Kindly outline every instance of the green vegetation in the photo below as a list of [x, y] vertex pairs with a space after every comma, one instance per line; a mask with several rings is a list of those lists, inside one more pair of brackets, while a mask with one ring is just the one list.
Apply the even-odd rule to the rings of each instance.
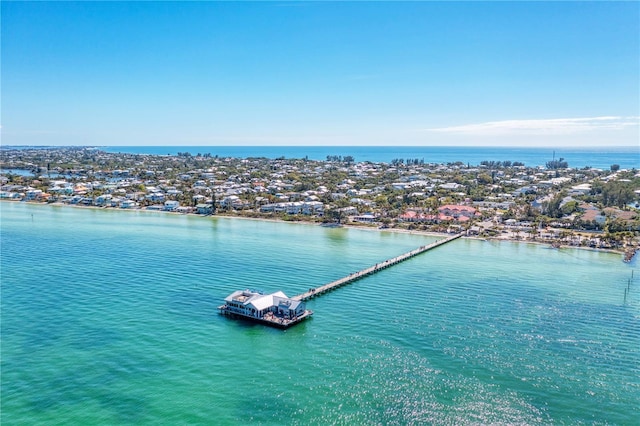
[[546, 165], [547, 169], [557, 170], [558, 169], [567, 169], [568, 167], [568, 163], [563, 159], [565, 158], [561, 158], [558, 160], [552, 160], [547, 162]]
[[[356, 214], [371, 213], [377, 218], [375, 226], [446, 232], [451, 229], [467, 229], [485, 237], [502, 235], [502, 225], [509, 219], [514, 236], [540, 241], [550, 238], [569, 240], [576, 231], [605, 232], [607, 237], [594, 236], [588, 244], [629, 245], [640, 231], [640, 215], [631, 207], [639, 200], [640, 176], [636, 170], [622, 170], [614, 164], [610, 170], [570, 169], [562, 158], [547, 163], [547, 167], [526, 167], [519, 161], [483, 161], [477, 166], [456, 162], [448, 164], [425, 164], [424, 159], [394, 159], [391, 164], [355, 163], [353, 156], [328, 156], [326, 161], [303, 159], [230, 158], [181, 152], [176, 155], [113, 154], [90, 148], [57, 148], [53, 149], [4, 149], [0, 151], [0, 166], [4, 169], [21, 169], [32, 172], [35, 176], [21, 176], [14, 173], [1, 176], [3, 192], [16, 192], [23, 198], [28, 190], [39, 190], [48, 195], [39, 201], [92, 205], [98, 197], [107, 196], [136, 201], [141, 208], [150, 207], [161, 208], [165, 200], [177, 201], [188, 211], [195, 211], [195, 205], [212, 204], [215, 213], [253, 217], [271, 217], [286, 220], [324, 221], [342, 223], [352, 220]], [[442, 206], [457, 204], [475, 207], [479, 213], [467, 221], [436, 219]], [[322, 211], [303, 214], [300, 210], [260, 210], [263, 205], [286, 202], [321, 202]], [[410, 211], [416, 212], [422, 218], [414, 222], [405, 222], [402, 215]], [[561, 231], [542, 232], [547, 228], [556, 228]]]
[[635, 189], [640, 187], [640, 177], [634, 177], [627, 173], [618, 180], [611, 180], [606, 182], [598, 181], [594, 182], [593, 187], [593, 194], [597, 196], [604, 207], [619, 207], [621, 208], [632, 202], [637, 198], [634, 192]]

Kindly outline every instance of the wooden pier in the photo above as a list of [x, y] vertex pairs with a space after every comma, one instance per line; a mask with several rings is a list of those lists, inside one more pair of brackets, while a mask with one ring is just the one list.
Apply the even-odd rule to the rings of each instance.
[[305, 301], [330, 291], [358, 280], [366, 276], [371, 275], [430, 250], [462, 237], [465, 233], [460, 233], [453, 236], [442, 239], [428, 245], [420, 247], [407, 253], [401, 255], [376, 264], [372, 266], [316, 288], [309, 289], [309, 291], [293, 296], [292, 299]]

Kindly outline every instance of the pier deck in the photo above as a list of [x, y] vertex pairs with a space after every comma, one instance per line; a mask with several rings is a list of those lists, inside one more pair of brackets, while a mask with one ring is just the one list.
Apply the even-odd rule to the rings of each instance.
[[362, 278], [380, 271], [423, 253], [427, 251], [445, 244], [463, 236], [463, 232], [453, 236], [442, 239], [428, 245], [423, 246], [401, 255], [376, 264], [372, 266], [316, 288], [313, 288], [308, 291], [292, 297], [292, 299], [305, 301], [342, 286], [349, 284]]

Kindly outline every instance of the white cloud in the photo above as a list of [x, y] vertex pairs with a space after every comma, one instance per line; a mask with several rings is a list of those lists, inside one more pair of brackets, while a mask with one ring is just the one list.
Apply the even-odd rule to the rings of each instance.
[[637, 127], [640, 123], [640, 117], [604, 116], [600, 117], [576, 118], [546, 119], [514, 120], [497, 121], [448, 127], [427, 129], [427, 131], [452, 134], [483, 136], [518, 135], [563, 135], [582, 134], [597, 131], [610, 131], [621, 130], [631, 127]]

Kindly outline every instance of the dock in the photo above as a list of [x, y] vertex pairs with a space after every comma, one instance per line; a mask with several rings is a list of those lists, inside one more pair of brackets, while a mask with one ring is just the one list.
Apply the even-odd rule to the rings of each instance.
[[301, 315], [290, 318], [280, 315], [274, 314], [273, 312], [269, 312], [259, 319], [251, 316], [241, 314], [236, 312], [227, 305], [222, 305], [217, 308], [221, 314], [231, 317], [240, 318], [245, 320], [268, 325], [274, 327], [284, 329], [288, 328], [305, 320], [313, 315], [313, 311], [307, 310]]
[[305, 292], [292, 297], [293, 300], [304, 301], [318, 296], [335, 289], [351, 283], [367, 276], [371, 275], [428, 251], [462, 237], [465, 233], [461, 233], [442, 239], [428, 245], [423, 246], [401, 255], [376, 264], [372, 266], [349, 275], [316, 288], [312, 288]]

